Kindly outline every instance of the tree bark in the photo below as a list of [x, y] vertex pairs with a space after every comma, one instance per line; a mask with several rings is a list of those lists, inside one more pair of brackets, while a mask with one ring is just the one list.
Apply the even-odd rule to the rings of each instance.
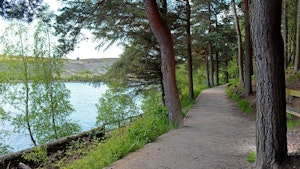
[[226, 53], [225, 54], [225, 65], [226, 69], [225, 74], [225, 82], [228, 83], [229, 83], [229, 79], [228, 66], [228, 57]]
[[163, 81], [166, 101], [166, 105], [168, 109], [169, 113], [169, 121], [170, 125], [180, 128], [183, 126], [182, 112], [176, 80], [175, 73], [175, 65], [176, 67], [175, 54], [171, 34], [169, 30], [164, 22], [161, 17], [158, 10], [156, 0], [144, 0], [144, 4], [146, 13], [151, 29], [159, 44], [161, 53], [162, 66], [161, 68], [163, 76]]
[[206, 82], [208, 87], [212, 87], [210, 81], [210, 79], [209, 74], [210, 76], [209, 69], [209, 56], [210, 55], [206, 54]]
[[[215, 61], [216, 59], [215, 63], [216, 61], [215, 65], [216, 71], [215, 69], [216, 78], [216, 82], [215, 80], [217, 87], [219, 84], [219, 52], [220, 51], [216, 50], [216, 57]], [[218, 20], [216, 19], [215, 22], [215, 28], [217, 33], [219, 33], [218, 22]], [[217, 45], [219, 44], [219, 40], [217, 38], [216, 41]], [[216, 18], [218, 18], [217, 14], [215, 14], [215, 18]]]
[[216, 62], [215, 67], [216, 65], [216, 72], [215, 70], [216, 74], [216, 84], [217, 86], [220, 85], [219, 80], [219, 52], [216, 52]]
[[162, 94], [162, 101], [164, 106], [166, 106], [165, 94], [163, 80], [163, 76], [161, 71], [160, 73], [160, 82]]
[[222, 41], [225, 46], [223, 48], [223, 53], [222, 54], [225, 59], [225, 73], [224, 71], [225, 78], [225, 82], [228, 83], [229, 83], [229, 79], [228, 66], [228, 57], [226, 51], [227, 45], [222, 39]]
[[287, 9], [287, 0], [284, 0], [283, 4], [282, 21], [283, 29], [283, 31], [282, 35], [283, 33], [284, 47], [284, 62], [285, 70], [288, 66], [289, 61], [288, 50], [288, 26]]
[[210, 70], [209, 68], [209, 75], [210, 85], [211, 87], [215, 86], [214, 81], [214, 62], [212, 52], [212, 46], [211, 42], [209, 42], [208, 47], [208, 52], [209, 66]]
[[297, 26], [296, 30], [297, 28], [296, 39], [296, 54], [295, 58], [294, 73], [298, 72], [300, 69], [300, 9], [299, 11], [300, 7], [300, 0], [297, 0]]
[[246, 52], [245, 61], [245, 86], [244, 90], [245, 96], [249, 96], [252, 92], [252, 85], [251, 76], [253, 71], [252, 56], [252, 45], [250, 32], [249, 13], [249, 5], [248, 0], [244, 0], [244, 7], [245, 25], [245, 54]]
[[256, 168], [261, 169], [277, 169], [287, 157], [286, 118], [285, 86], [284, 59], [283, 41], [281, 35], [281, 12], [282, 0], [253, 0], [252, 21], [251, 19], [252, 36], [255, 52], [257, 75], [257, 112], [256, 137], [257, 149]]
[[239, 72], [239, 76], [240, 84], [244, 85], [244, 73], [243, 66], [244, 68], [243, 61], [243, 52], [242, 43], [242, 39], [239, 23], [238, 16], [237, 16], [235, 0], [232, 0], [232, 4], [234, 15], [235, 24], [236, 30], [238, 41], [238, 58]]
[[25, 55], [23, 43], [23, 38], [20, 36], [21, 49], [22, 53], [21, 55], [23, 64], [23, 78], [24, 76], [23, 82], [25, 89], [25, 113], [24, 120], [26, 123], [27, 130], [29, 134], [31, 140], [34, 146], [38, 146], [37, 145], [36, 141], [33, 135], [31, 124], [30, 122], [31, 122], [30, 114], [29, 109], [29, 97], [30, 93], [29, 80], [28, 60], [25, 59], [27, 59]]
[[186, 19], [187, 23], [186, 27], [187, 39], [187, 48], [188, 66], [188, 78], [189, 92], [189, 96], [190, 100], [194, 100], [194, 96], [193, 81], [193, 67], [192, 54], [192, 50], [191, 45], [192, 47], [191, 40], [191, 26], [190, 21], [191, 13], [191, 9], [190, 5], [189, 0], [186, 0], [186, 6], [187, 14]]
[[[214, 64], [212, 52], [212, 44], [209, 40], [208, 45], [208, 51], [210, 71], [209, 70], [210, 76], [210, 86], [213, 87], [214, 85]], [[211, 5], [210, 3], [212, 2], [209, 2], [208, 6], [209, 26], [209, 34], [211, 31]]]

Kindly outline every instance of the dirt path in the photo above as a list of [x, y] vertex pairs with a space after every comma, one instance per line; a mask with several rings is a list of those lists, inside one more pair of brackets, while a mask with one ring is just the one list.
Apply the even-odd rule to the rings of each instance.
[[161, 136], [154, 142], [148, 144], [141, 149], [116, 162], [106, 169], [244, 169], [251, 168], [252, 164], [246, 162], [246, 157], [248, 153], [255, 150], [255, 128], [253, 120], [249, 120], [241, 115], [233, 102], [227, 98], [225, 92], [225, 85], [203, 91], [196, 103], [192, 108], [185, 120], [184, 127], [180, 129], [173, 130]]

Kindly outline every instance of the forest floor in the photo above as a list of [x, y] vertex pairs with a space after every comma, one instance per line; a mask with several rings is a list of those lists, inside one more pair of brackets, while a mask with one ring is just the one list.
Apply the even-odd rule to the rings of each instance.
[[[226, 96], [225, 91], [226, 85], [224, 85], [203, 91], [198, 98], [195, 104], [188, 114], [184, 122], [184, 128], [173, 130], [159, 137], [155, 142], [147, 144], [141, 149], [110, 165], [106, 169], [185, 169], [241, 169], [254, 168], [254, 164], [249, 163], [246, 159], [248, 154], [255, 151], [255, 123], [254, 116], [244, 114], [240, 112], [235, 103]], [[284, 168], [290, 169], [295, 169], [300, 168], [300, 158], [297, 154], [300, 149], [300, 128], [295, 128], [288, 131], [288, 146], [290, 158]]]

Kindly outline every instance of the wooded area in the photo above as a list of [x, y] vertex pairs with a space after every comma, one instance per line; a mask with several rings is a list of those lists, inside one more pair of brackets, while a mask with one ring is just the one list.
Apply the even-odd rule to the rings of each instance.
[[[124, 46], [124, 52], [103, 77], [101, 81], [110, 82], [118, 81], [123, 85], [138, 88], [137, 92], [143, 92], [152, 87], [160, 89], [161, 101], [168, 109], [169, 125], [179, 127], [183, 127], [182, 112], [182, 93], [188, 93], [189, 99], [194, 100], [194, 89], [198, 88], [199, 84], [211, 87], [229, 82], [229, 79], [238, 79], [244, 91], [244, 95], [248, 96], [253, 92], [252, 82], [256, 81], [257, 115], [257, 149], [256, 168], [268, 169], [280, 166], [287, 158], [285, 80], [285, 71], [298, 73], [300, 69], [300, 1], [292, 0], [243, 0], [239, 1], [213, 0], [187, 0], [181, 1], [169, 0], [139, 0], [135, 1], [115, 0], [82, 1], [78, 0], [61, 1], [61, 7], [57, 16], [46, 9], [41, 0], [34, 0], [30, 1], [0, 1], [1, 16], [5, 18], [14, 18], [30, 22], [35, 19], [40, 19], [56, 30], [54, 34], [58, 39], [58, 45], [54, 52], [54, 57], [62, 57], [75, 48], [78, 43], [85, 37], [82, 32], [89, 30], [99, 44], [98, 48], [117, 44]], [[188, 91], [184, 91], [179, 82], [178, 72], [182, 69], [186, 72]], [[14, 8], [16, 3], [23, 8]], [[198, 84], [194, 83], [197, 79], [202, 81]], [[30, 79], [24, 78], [25, 84]], [[30, 123], [26, 124], [30, 129]], [[255, 68], [252, 66], [255, 61]]]

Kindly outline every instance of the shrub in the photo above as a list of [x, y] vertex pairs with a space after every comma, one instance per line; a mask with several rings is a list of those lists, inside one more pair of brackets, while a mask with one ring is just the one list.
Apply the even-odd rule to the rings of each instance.
[[36, 163], [42, 163], [46, 164], [48, 160], [47, 152], [47, 148], [44, 146], [45, 147], [40, 146], [36, 146], [38, 147], [35, 147], [34, 151], [31, 152], [23, 155], [23, 158], [27, 160], [28, 161], [32, 161]]
[[102, 168], [123, 157], [130, 152], [140, 148], [145, 144], [154, 140], [159, 136], [169, 130], [168, 117], [167, 111], [161, 103], [160, 105], [161, 99], [156, 92], [152, 92], [152, 94], [146, 97], [143, 102], [142, 109], [145, 112], [142, 117], [138, 119], [130, 124], [124, 127], [113, 130], [110, 134], [108, 140], [98, 143], [93, 150], [81, 159], [75, 161], [71, 164], [70, 164], [65, 168], [84, 168], [95, 169]]

